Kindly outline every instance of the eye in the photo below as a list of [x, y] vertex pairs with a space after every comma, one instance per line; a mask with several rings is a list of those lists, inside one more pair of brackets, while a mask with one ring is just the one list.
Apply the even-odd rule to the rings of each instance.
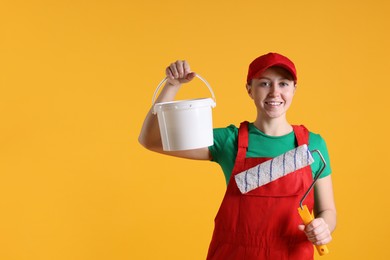
[[282, 87], [286, 87], [289, 86], [289, 82], [286, 81], [282, 81], [278, 84]]
[[268, 87], [272, 84], [270, 82], [266, 81], [260, 81], [258, 85], [262, 87]]

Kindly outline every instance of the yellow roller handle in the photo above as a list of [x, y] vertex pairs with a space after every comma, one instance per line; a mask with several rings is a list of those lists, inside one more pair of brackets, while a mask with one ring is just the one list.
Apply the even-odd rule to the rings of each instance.
[[[311, 223], [314, 219], [314, 215], [310, 213], [306, 205], [304, 205], [303, 208], [299, 207], [298, 210], [299, 215], [300, 215], [302, 220], [303, 220], [304, 225], [307, 225]], [[318, 252], [320, 256], [325, 255], [329, 253], [329, 251], [326, 245], [316, 245], [317, 252]]]

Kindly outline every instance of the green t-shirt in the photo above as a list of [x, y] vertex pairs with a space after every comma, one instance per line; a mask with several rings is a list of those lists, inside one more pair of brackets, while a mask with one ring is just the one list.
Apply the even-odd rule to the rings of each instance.
[[[249, 138], [248, 149], [246, 155], [247, 158], [258, 157], [275, 157], [295, 148], [296, 148], [296, 142], [294, 132], [292, 132], [283, 136], [270, 136], [265, 134], [255, 127], [252, 122], [248, 124]], [[238, 129], [235, 125], [231, 125], [225, 128], [215, 128], [213, 132], [214, 134], [214, 144], [209, 147], [212, 157], [212, 161], [217, 162], [221, 167], [225, 175], [226, 183], [228, 183], [233, 169], [237, 152]], [[322, 178], [331, 174], [331, 169], [328, 151], [324, 139], [318, 134], [309, 132], [309, 149], [312, 150], [318, 149], [323, 156], [327, 164], [320, 178]], [[313, 177], [320, 171], [323, 165], [318, 153], [312, 153], [314, 161], [311, 165]]]

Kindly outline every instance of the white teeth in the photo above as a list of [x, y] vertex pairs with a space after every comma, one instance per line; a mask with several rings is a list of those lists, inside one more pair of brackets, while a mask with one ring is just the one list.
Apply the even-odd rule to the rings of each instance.
[[270, 105], [275, 106], [282, 104], [282, 102], [265, 102]]

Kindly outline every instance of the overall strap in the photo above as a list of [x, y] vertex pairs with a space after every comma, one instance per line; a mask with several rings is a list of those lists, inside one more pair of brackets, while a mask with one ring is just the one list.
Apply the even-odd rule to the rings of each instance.
[[294, 132], [297, 140], [298, 146], [305, 144], [308, 145], [309, 143], [309, 132], [307, 128], [303, 125], [292, 125], [293, 129]]
[[246, 153], [248, 148], [248, 123], [249, 122], [245, 121], [241, 123], [238, 132], [238, 147], [237, 154], [236, 158], [235, 163], [238, 164], [244, 163], [246, 157]]

